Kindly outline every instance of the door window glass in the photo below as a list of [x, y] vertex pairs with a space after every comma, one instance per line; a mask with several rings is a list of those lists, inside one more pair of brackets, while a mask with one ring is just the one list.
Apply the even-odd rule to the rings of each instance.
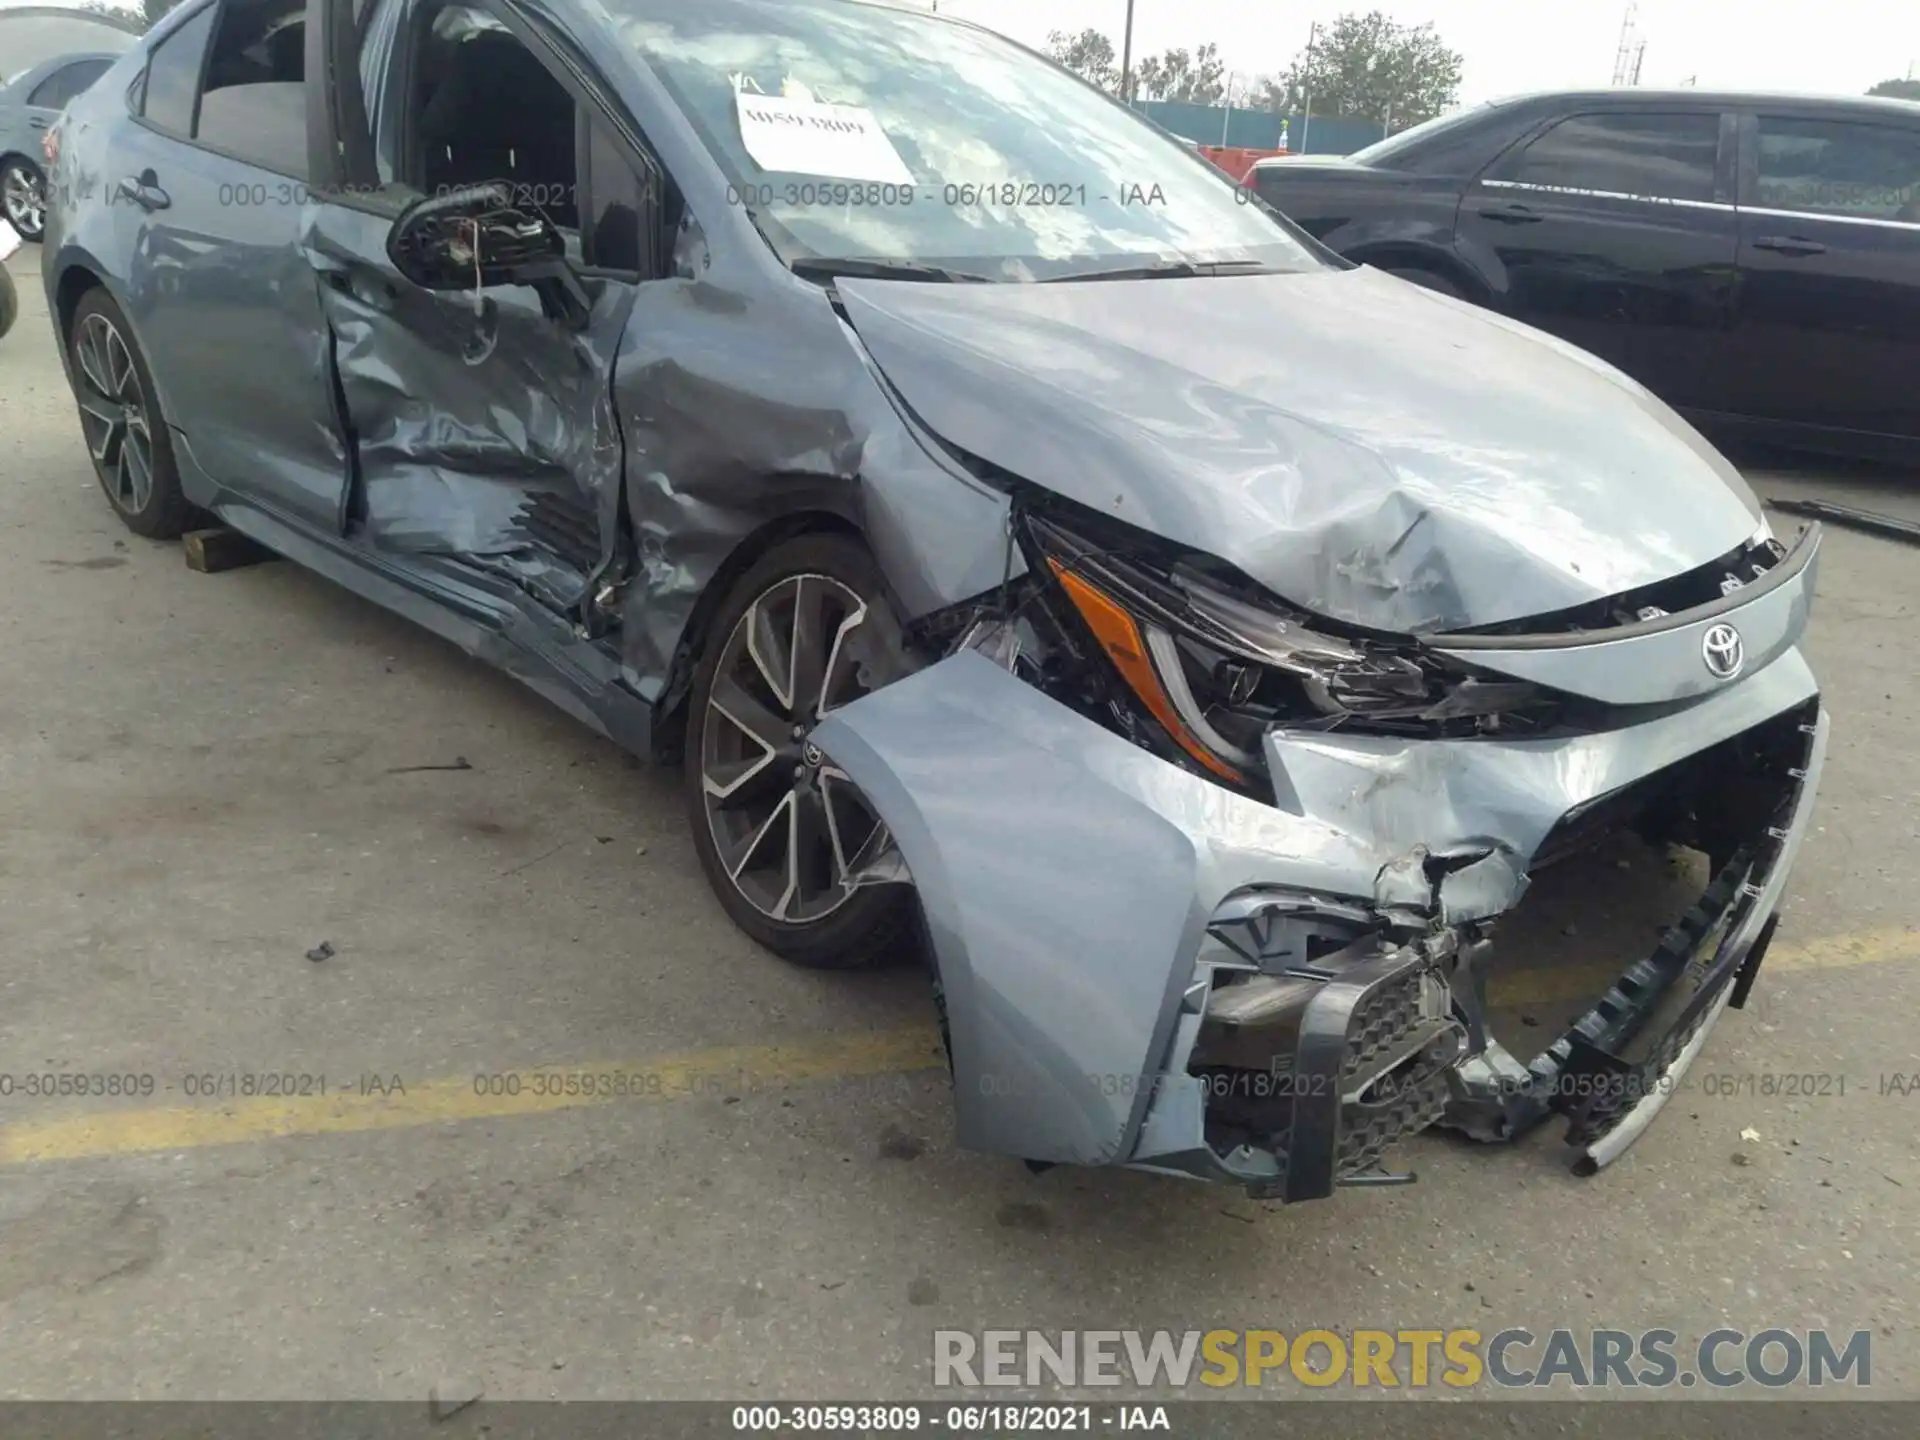
[[304, 4], [299, 0], [225, 0], [209, 60], [194, 139], [276, 172], [301, 177], [307, 172], [307, 150], [304, 77]]
[[204, 55], [216, 9], [208, 4], [157, 45], [149, 60], [143, 92], [142, 114], [149, 123], [183, 138], [192, 135], [195, 99]]
[[429, 196], [484, 183], [504, 183], [518, 207], [539, 211], [562, 230], [577, 231], [577, 108], [570, 94], [527, 47], [495, 18], [476, 8], [453, 3], [433, 11], [417, 41], [408, 105], [411, 149], [403, 178]]
[[394, 158], [399, 139], [399, 124], [393, 112], [404, 98], [397, 94], [396, 50], [401, 44], [401, 34], [410, 5], [408, 0], [363, 0], [356, 8], [362, 41], [356, 69], [364, 119], [372, 142], [377, 179], [383, 185], [394, 183], [399, 167]]
[[111, 61], [93, 58], [65, 66], [43, 79], [28, 98], [28, 106], [60, 110], [75, 97], [83, 92], [109, 68]]
[[1713, 113], [1673, 114], [1622, 113], [1575, 116], [1562, 121], [1495, 167], [1494, 178], [1553, 187], [1659, 199], [1712, 201], [1720, 123]]
[[630, 163], [598, 122], [590, 125], [588, 141], [588, 185], [593, 201], [592, 213], [583, 232], [583, 249], [589, 263], [606, 268], [638, 271], [653, 268], [649, 263], [643, 267], [642, 244], [643, 186]]
[[589, 208], [583, 216], [582, 250], [589, 265], [638, 273], [643, 278], [659, 278], [672, 251], [673, 236], [682, 218], [684, 203], [677, 188], [656, 160], [637, 169], [600, 120], [589, 122], [587, 142], [587, 172], [583, 189]]
[[1757, 204], [1768, 208], [1852, 217], [1920, 221], [1920, 132], [1868, 124], [1760, 116]]

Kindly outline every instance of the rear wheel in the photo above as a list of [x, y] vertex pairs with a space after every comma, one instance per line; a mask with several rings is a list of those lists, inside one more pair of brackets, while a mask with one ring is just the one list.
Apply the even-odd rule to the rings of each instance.
[[45, 225], [45, 184], [42, 172], [32, 161], [20, 156], [10, 156], [0, 167], [0, 210], [25, 241], [38, 242], [43, 238]]
[[814, 534], [777, 545], [733, 586], [717, 617], [692, 688], [686, 762], [688, 815], [703, 868], [728, 914], [752, 937], [788, 961], [815, 968], [852, 969], [878, 964], [896, 952], [912, 916], [913, 895], [899, 884], [853, 887], [849, 879], [889, 838], [862, 793], [809, 739], [820, 718], [886, 683], [898, 630], [871, 558], [856, 540], [839, 534]]
[[86, 291], [76, 307], [68, 336], [73, 382], [84, 435], [99, 480], [112, 507], [129, 529], [150, 539], [179, 538], [193, 513], [181, 490], [169, 430], [158, 406], [149, 371], [122, 312], [103, 288]]

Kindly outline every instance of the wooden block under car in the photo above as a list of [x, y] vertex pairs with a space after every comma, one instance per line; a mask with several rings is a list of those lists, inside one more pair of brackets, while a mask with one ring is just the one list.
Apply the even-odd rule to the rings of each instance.
[[216, 573], [277, 559], [276, 553], [236, 531], [224, 528], [210, 528], [187, 532], [183, 537], [186, 562], [190, 569], [203, 573]]

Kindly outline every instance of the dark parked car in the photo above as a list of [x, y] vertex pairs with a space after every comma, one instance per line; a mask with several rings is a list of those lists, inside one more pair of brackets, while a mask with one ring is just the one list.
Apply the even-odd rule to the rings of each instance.
[[1894, 459], [1920, 454], [1920, 103], [1885, 99], [1838, 99], [1626, 89], [1530, 97], [1473, 108], [1410, 130], [1342, 160], [1284, 159], [1260, 163], [1250, 180], [1258, 194], [1346, 258], [1377, 266], [1562, 336], [1621, 368], [1700, 424], [1805, 448]]
[[41, 62], [0, 85], [0, 212], [24, 240], [37, 241], [42, 237], [45, 210], [42, 137], [66, 105], [109, 69], [116, 56], [108, 54], [71, 54]]
[[[42, 280], [106, 500], [137, 534], [169, 538], [203, 512], [499, 664], [635, 753], [682, 757], [692, 842], [727, 913], [793, 962], [844, 969], [882, 959], [917, 932], [933, 965], [963, 1143], [1036, 1161], [1120, 1164], [1227, 1180], [1294, 1201], [1381, 1179], [1389, 1145], [1440, 1120], [1495, 1140], [1563, 1112], [1590, 1168], [1617, 1156], [1652, 1118], [1763, 956], [1818, 783], [1828, 725], [1799, 641], [1813, 596], [1818, 530], [1776, 539], [1743, 479], [1662, 403], [1577, 349], [1331, 256], [1164, 133], [1048, 61], [982, 29], [919, 10], [824, 0], [186, 0], [60, 122]], [[1697, 896], [1572, 1031], [1526, 1064], [1489, 1031], [1480, 966], [1535, 868], [1626, 827], [1699, 854]]]

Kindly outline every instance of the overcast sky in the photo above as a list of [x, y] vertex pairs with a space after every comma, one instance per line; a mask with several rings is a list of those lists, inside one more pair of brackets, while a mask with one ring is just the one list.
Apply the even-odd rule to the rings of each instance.
[[[1281, 0], [1135, 0], [1135, 54], [1216, 42], [1231, 69], [1241, 72], [1277, 72], [1303, 47], [1312, 21], [1329, 22], [1344, 9], [1382, 8], [1401, 24], [1433, 23], [1445, 41], [1466, 57], [1462, 98], [1467, 103], [1528, 90], [1607, 85], [1611, 78], [1626, 3], [1556, 0], [1530, 5], [1492, 0]], [[1856, 94], [1878, 81], [1920, 71], [1920, 5], [1911, 0], [1821, 0], [1818, 4], [1768, 7], [1741, 0], [1638, 0], [1637, 31], [1646, 42], [1642, 84], [1680, 84], [1695, 76], [1701, 87], [1809, 90]], [[1041, 47], [1050, 29], [1103, 28], [1119, 47], [1127, 0], [939, 0], [939, 7]]]
[[[1433, 23], [1444, 40], [1465, 57], [1462, 99], [1471, 102], [1529, 90], [1608, 85], [1611, 78], [1626, 3], [1498, 3], [1494, 0], [1352, 0], [1288, 4], [1281, 0], [1135, 0], [1135, 54], [1214, 42], [1233, 71], [1278, 71], [1304, 46], [1311, 22], [1327, 23], [1344, 10], [1381, 8], [1400, 24]], [[1819, 4], [1764, 6], [1745, 0], [1638, 0], [1637, 30], [1647, 43], [1641, 79], [1647, 85], [1680, 84], [1694, 76], [1701, 87], [1811, 90], [1856, 94], [1881, 80], [1920, 72], [1920, 7], [1911, 0], [1822, 0]], [[1127, 0], [939, 0], [939, 7], [1040, 46], [1051, 29], [1101, 28], [1120, 45]]]

